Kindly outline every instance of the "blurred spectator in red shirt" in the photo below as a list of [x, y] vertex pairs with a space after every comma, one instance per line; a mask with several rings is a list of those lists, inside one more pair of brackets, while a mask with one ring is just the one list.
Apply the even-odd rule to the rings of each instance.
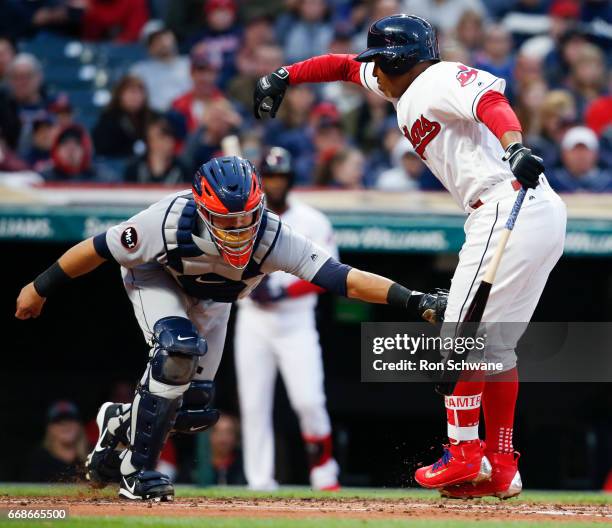
[[52, 167], [42, 173], [43, 178], [47, 181], [92, 181], [95, 177], [95, 173], [92, 167], [92, 150], [91, 141], [87, 132], [84, 128], [77, 124], [73, 124], [60, 130], [57, 135], [54, 142], [51, 153], [53, 162]]
[[190, 66], [188, 58], [179, 55], [175, 36], [169, 29], [155, 25], [152, 21], [147, 27], [154, 25], [147, 33], [146, 37], [149, 59], [137, 63], [131, 68], [131, 73], [141, 78], [147, 88], [150, 106], [157, 111], [166, 111], [175, 99], [191, 88]]
[[612, 95], [605, 95], [596, 99], [590, 103], [585, 112], [585, 121], [587, 125], [597, 133], [595, 134], [602, 135], [612, 124]]
[[[192, 90], [178, 97], [172, 104], [172, 109], [183, 115], [186, 121], [188, 131], [192, 132], [204, 123], [206, 112], [211, 103], [223, 98], [223, 94], [216, 85], [221, 65], [219, 61], [212, 55], [208, 51], [205, 44], [198, 44], [193, 49], [190, 55], [191, 65]], [[249, 97], [252, 97], [252, 92], [249, 92]]]
[[175, 151], [177, 142], [174, 131], [170, 123], [165, 118], [161, 117], [153, 120], [148, 124], [146, 132], [146, 152], [131, 162], [126, 168], [124, 175], [124, 181], [131, 183], [179, 185], [191, 181], [191, 174], [188, 167], [175, 155]]
[[86, 40], [113, 40], [120, 43], [129, 43], [137, 41], [142, 29], [149, 17], [149, 12], [147, 0], [87, 0], [83, 2], [86, 7], [83, 22], [83, 35]]
[[147, 90], [142, 80], [134, 75], [125, 75], [114, 88], [110, 102], [99, 118], [93, 129], [93, 140], [97, 155], [119, 158], [126, 158], [143, 152], [146, 127], [154, 115], [148, 104]]
[[598, 167], [599, 155], [599, 146], [596, 134], [589, 128], [582, 126], [578, 126], [568, 130], [564, 136], [561, 145], [561, 154], [562, 166], [553, 171], [550, 177], [550, 183], [553, 188], [561, 192], [612, 192], [612, 174], [610, 170]]

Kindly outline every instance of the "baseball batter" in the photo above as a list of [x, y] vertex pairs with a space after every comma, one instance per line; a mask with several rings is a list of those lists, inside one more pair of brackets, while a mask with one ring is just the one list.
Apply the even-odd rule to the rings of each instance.
[[[309, 461], [311, 486], [315, 489], [334, 490], [338, 488], [338, 465], [332, 457], [331, 423], [325, 406], [323, 366], [315, 317], [315, 309], [320, 288], [285, 272], [280, 271], [267, 276], [248, 297], [240, 301], [236, 325], [235, 353], [241, 414], [245, 471], [249, 487], [260, 490], [276, 489], [277, 484], [274, 478], [274, 454], [273, 405], [276, 374], [280, 371], [292, 406], [297, 414]], [[283, 148], [273, 147], [264, 155], [261, 170], [262, 181], [268, 208], [281, 217], [282, 222], [319, 245], [336, 258], [337, 254], [331, 223], [322, 213], [287, 195], [294, 180], [290, 154]]]
[[406, 308], [416, 315], [442, 318], [446, 296], [413, 292], [385, 278], [355, 269], [340, 263], [325, 250], [283, 224], [277, 215], [267, 210], [259, 176], [250, 161], [237, 157], [221, 157], [203, 164], [194, 176], [192, 190], [172, 194], [126, 221], [71, 248], [54, 264], [21, 290], [17, 300], [16, 317], [22, 319], [39, 316], [46, 300], [75, 278], [92, 271], [108, 259], [120, 265], [124, 285], [145, 338], [151, 346], [150, 358], [131, 404], [103, 403], [97, 417], [100, 434], [97, 444], [86, 462], [87, 478], [99, 486], [114, 482], [120, 483], [119, 494], [123, 498], [165, 500], [173, 498], [174, 490], [168, 476], [155, 470], [161, 451], [170, 432], [190, 433], [204, 430], [218, 420], [218, 412], [210, 407], [214, 388], [213, 381], [221, 358], [231, 303], [248, 295], [268, 273], [284, 271], [332, 292], [370, 302], [385, 303]]
[[[506, 81], [461, 63], [441, 61], [435, 32], [427, 21], [412, 15], [394, 15], [377, 20], [369, 29], [367, 50], [358, 55], [325, 55], [281, 68], [258, 81], [254, 96], [254, 110], [257, 118], [263, 110], [274, 117], [288, 86], [306, 82], [348, 81], [361, 85], [393, 103], [397, 112], [398, 126], [425, 163], [448, 190], [460, 208], [469, 214], [465, 227], [466, 238], [450, 288], [445, 324], [462, 321], [474, 293], [481, 281], [521, 185], [529, 189], [515, 229], [504, 254], [483, 318], [487, 322], [529, 322], [550, 273], [563, 251], [566, 222], [565, 206], [546, 181], [541, 160], [522, 144], [521, 126], [503, 94]], [[445, 398], [450, 445], [437, 463], [418, 469], [414, 478], [424, 487], [441, 489], [443, 495], [466, 498], [490, 495], [509, 497], [519, 494], [522, 486], [512, 439], [514, 414], [518, 388], [515, 348], [518, 334], [504, 345], [486, 349], [487, 361], [503, 362], [504, 371], [485, 378], [483, 373], [459, 380], [452, 395]], [[478, 429], [481, 401], [485, 417], [486, 443], [479, 440]]]

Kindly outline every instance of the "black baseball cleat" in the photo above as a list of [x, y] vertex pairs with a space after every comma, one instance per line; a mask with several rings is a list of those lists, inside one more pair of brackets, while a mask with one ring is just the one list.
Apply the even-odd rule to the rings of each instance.
[[127, 476], [122, 476], [119, 492], [119, 496], [131, 500], [140, 500], [171, 501], [174, 497], [174, 488], [169, 478], [165, 475], [156, 471], [146, 470], [142, 470]]
[[91, 486], [97, 488], [102, 488], [111, 483], [119, 483], [121, 479], [120, 467], [121, 463], [119, 456], [121, 451], [115, 449], [119, 442], [119, 437], [111, 433], [108, 429], [108, 424], [110, 419], [119, 416], [121, 411], [121, 404], [116, 404], [112, 402], [106, 402], [99, 409], [96, 419], [99, 431], [99, 436], [96, 445], [92, 451], [88, 456], [85, 463], [85, 477], [89, 481]]

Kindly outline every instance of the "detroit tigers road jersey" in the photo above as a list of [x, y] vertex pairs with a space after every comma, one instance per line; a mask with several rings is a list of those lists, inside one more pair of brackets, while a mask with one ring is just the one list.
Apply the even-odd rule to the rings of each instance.
[[198, 299], [204, 299], [220, 302], [232, 302], [247, 295], [261, 280], [265, 274], [281, 270], [308, 281], [316, 282], [315, 277], [330, 257], [329, 253], [282, 223], [277, 215], [265, 210], [250, 262], [245, 269], [236, 269], [225, 262], [196, 211], [196, 207], [190, 191], [183, 191], [168, 196], [127, 220], [94, 237], [94, 244], [97, 251], [103, 257], [117, 261], [122, 267], [146, 270], [162, 268], [169, 273], [187, 294]]
[[484, 123], [479, 121], [476, 110], [480, 98], [488, 91], [505, 92], [505, 81], [485, 71], [475, 69], [456, 62], [440, 62], [431, 66], [418, 76], [399, 99], [388, 99], [378, 88], [377, 80], [373, 75], [374, 63], [368, 62], [360, 65], [360, 81], [363, 86], [392, 102], [396, 108], [399, 128], [415, 149], [423, 161], [450, 193], [462, 209], [471, 213], [470, 205], [479, 199], [480, 194], [497, 183], [513, 177], [507, 162], [502, 161], [504, 152], [499, 141]]

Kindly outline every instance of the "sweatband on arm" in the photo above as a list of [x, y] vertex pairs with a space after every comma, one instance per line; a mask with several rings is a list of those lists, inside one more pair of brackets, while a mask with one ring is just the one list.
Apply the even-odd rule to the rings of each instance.
[[335, 294], [347, 297], [347, 278], [349, 273], [352, 268], [349, 266], [341, 263], [333, 258], [329, 258], [317, 272], [311, 282], [316, 285]]
[[393, 283], [389, 289], [387, 296], [387, 304], [397, 307], [405, 309], [418, 315], [418, 307], [423, 294], [417, 291], [412, 291], [397, 283]]
[[57, 260], [53, 265], [43, 272], [34, 280], [33, 284], [36, 291], [40, 296], [46, 298], [54, 294], [66, 284], [72, 280], [61, 267]]
[[94, 248], [98, 255], [104, 259], [114, 261], [115, 259], [110, 251], [106, 238], [106, 231], [93, 237], [93, 242]]

